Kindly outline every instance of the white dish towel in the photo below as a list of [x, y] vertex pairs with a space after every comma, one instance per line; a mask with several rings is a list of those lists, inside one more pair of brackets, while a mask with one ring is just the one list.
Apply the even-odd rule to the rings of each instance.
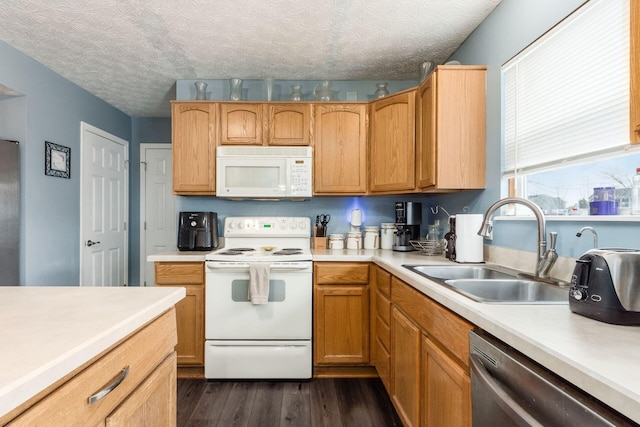
[[253, 305], [268, 304], [269, 289], [270, 263], [253, 263], [249, 265], [249, 287], [248, 298]]

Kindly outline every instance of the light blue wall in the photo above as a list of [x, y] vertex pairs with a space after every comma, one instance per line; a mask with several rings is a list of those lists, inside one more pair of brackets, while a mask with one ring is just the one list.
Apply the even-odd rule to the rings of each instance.
[[[468, 38], [450, 59], [455, 59], [464, 64], [487, 64], [487, 189], [481, 192], [463, 193], [439, 197], [438, 202], [454, 212], [460, 212], [463, 205], [470, 205], [472, 213], [483, 213], [494, 202], [506, 194], [500, 191], [501, 181], [501, 140], [502, 136], [501, 83], [500, 66], [511, 58], [582, 4], [585, 0], [503, 0], [487, 18]], [[587, 218], [573, 222], [547, 221], [547, 231], [558, 231], [558, 253], [563, 256], [578, 257], [591, 246], [591, 236], [576, 238], [575, 234], [584, 225], [594, 226], [599, 234], [599, 247], [640, 247], [640, 225], [636, 222], [592, 222]], [[502, 221], [494, 224], [495, 228], [493, 244], [535, 252], [536, 248], [535, 221]], [[597, 59], [594, 58], [594, 73], [597, 68]]]
[[[0, 83], [24, 95], [20, 116], [13, 119], [22, 123], [14, 127], [25, 129], [20, 139], [21, 191], [22, 208], [21, 215], [21, 285], [79, 285], [79, 260], [80, 184], [80, 122], [84, 121], [128, 141], [131, 141], [131, 121], [130, 117], [80, 88], [37, 62], [4, 43], [0, 41]], [[44, 176], [44, 144], [46, 140], [71, 148], [71, 179]], [[2, 107], [0, 113], [9, 114], [6, 107]], [[0, 100], [3, 104], [11, 100]]]

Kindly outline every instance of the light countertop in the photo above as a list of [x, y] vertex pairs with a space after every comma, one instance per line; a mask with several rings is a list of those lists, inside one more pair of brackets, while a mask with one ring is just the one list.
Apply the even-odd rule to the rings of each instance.
[[[590, 319], [571, 312], [568, 305], [523, 305], [478, 303], [404, 268], [402, 264], [451, 264], [452, 262], [441, 256], [427, 256], [411, 252], [403, 253], [386, 250], [313, 250], [313, 261], [374, 262], [415, 288], [521, 352], [547, 368], [635, 421], [640, 423], [640, 371], [637, 367], [640, 354], [640, 326], [625, 326], [611, 325]], [[148, 261], [169, 261], [192, 260], [193, 255], [184, 258], [178, 251], [172, 254], [168, 253], [149, 256]], [[198, 260], [204, 261], [204, 252]]]
[[185, 296], [185, 289], [177, 287], [150, 288], [36, 287], [17, 286], [13, 287], [0, 287], [0, 341], [3, 345], [0, 360], [0, 418], [49, 386], [92, 359], [173, 306]]

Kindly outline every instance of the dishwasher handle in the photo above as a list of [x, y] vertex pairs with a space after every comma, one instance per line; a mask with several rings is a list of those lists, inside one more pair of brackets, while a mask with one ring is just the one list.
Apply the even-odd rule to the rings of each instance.
[[470, 357], [470, 365], [472, 373], [476, 375], [477, 379], [489, 388], [495, 397], [496, 403], [504, 410], [506, 414], [512, 418], [517, 425], [522, 426], [543, 427], [543, 425], [523, 407], [511, 397], [498, 381], [494, 379], [484, 366], [480, 357], [473, 353]]

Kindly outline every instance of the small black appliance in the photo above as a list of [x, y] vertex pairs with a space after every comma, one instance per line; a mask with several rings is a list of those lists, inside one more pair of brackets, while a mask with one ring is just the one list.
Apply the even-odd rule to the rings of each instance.
[[396, 230], [395, 238], [392, 250], [401, 252], [414, 251], [415, 249], [410, 242], [412, 240], [418, 240], [420, 236], [420, 229], [422, 214], [422, 206], [420, 202], [395, 202], [395, 216]]
[[632, 249], [593, 249], [588, 251], [578, 259], [571, 280], [571, 287], [569, 293], [569, 305], [571, 310], [576, 313], [597, 320], [612, 324], [629, 325], [640, 325], [640, 251]]
[[179, 216], [178, 233], [178, 241], [177, 246], [180, 251], [209, 251], [218, 248], [218, 228], [217, 213], [213, 212], [180, 212]]

